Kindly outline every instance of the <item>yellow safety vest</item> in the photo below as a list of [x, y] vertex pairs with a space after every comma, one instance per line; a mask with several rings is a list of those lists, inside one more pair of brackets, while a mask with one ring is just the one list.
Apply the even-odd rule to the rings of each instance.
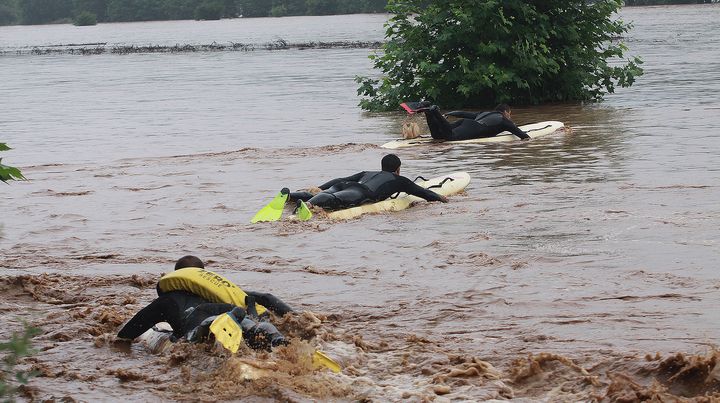
[[[222, 276], [213, 272], [200, 268], [193, 268], [180, 269], [165, 275], [160, 279], [157, 287], [158, 292], [181, 291], [186, 291], [202, 297], [212, 302], [219, 303], [227, 303], [246, 308], [245, 299], [247, 295], [245, 292], [233, 283]], [[257, 314], [261, 315], [267, 311], [265, 307], [256, 303]]]

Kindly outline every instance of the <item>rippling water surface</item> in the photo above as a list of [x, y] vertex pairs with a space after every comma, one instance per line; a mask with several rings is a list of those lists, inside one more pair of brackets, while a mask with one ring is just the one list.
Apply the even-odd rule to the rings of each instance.
[[[720, 51], [720, 5], [625, 8], [620, 17], [635, 24], [627, 39], [631, 54], [644, 58], [645, 75], [599, 104], [517, 107], [515, 121], [561, 120], [574, 129], [527, 143], [422, 147], [401, 150], [403, 174], [415, 178], [464, 169], [473, 177], [467, 192], [444, 205], [423, 203], [403, 212], [367, 216], [347, 222], [316, 221], [250, 225], [248, 220], [280, 187], [306, 188], [335, 177], [377, 167], [384, 152], [378, 145], [398, 137], [404, 113], [369, 114], [358, 109], [354, 75], [373, 74], [367, 48], [79, 56], [70, 54], [34, 55], [16, 51], [41, 46], [98, 43], [113, 45], [163, 45], [186, 44], [382, 40], [384, 15], [104, 24], [93, 27], [54, 26], [0, 27], [1, 138], [15, 149], [3, 154], [3, 162], [21, 167], [29, 181], [3, 186], [0, 201], [3, 292], [8, 296], [0, 311], [13, 326], [0, 330], [3, 340], [24, 318], [44, 328], [36, 342], [44, 351], [25, 364], [41, 371], [26, 395], [37, 398], [70, 397], [83, 400], [204, 398], [212, 390], [224, 399], [258, 396], [280, 399], [420, 400], [424, 399], [615, 400], [641, 392], [693, 397], [718, 392], [720, 381], [713, 359], [720, 329], [720, 206]], [[198, 254], [212, 268], [247, 288], [272, 292], [310, 315], [282, 325], [288, 334], [302, 334], [313, 315], [324, 321], [310, 342], [338, 358], [346, 368], [342, 375], [314, 373], [289, 364], [281, 355], [247, 357], [284, 363], [269, 380], [236, 385], [236, 359], [196, 346], [178, 346], [168, 355], [151, 356], [140, 346], [120, 348], [111, 340], [121, 323], [154, 297], [154, 282], [181, 254]]]

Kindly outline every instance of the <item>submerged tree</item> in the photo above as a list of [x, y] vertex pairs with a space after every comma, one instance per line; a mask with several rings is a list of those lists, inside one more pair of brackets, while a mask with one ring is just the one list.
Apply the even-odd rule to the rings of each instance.
[[389, 0], [388, 11], [393, 14], [386, 26], [386, 43], [380, 52], [371, 56], [375, 68], [383, 72], [380, 79], [358, 77], [358, 94], [365, 97], [360, 103], [362, 108], [370, 110], [388, 110], [407, 100], [429, 99], [445, 107], [482, 106], [503, 102], [522, 104], [575, 100], [601, 100], [604, 94], [614, 92], [615, 86], [629, 87], [642, 72], [640, 59], [622, 60], [626, 47], [621, 41], [622, 35], [630, 30], [630, 25], [612, 17], [622, 5], [621, 0], [532, 0], [528, 1], [512, 0]]

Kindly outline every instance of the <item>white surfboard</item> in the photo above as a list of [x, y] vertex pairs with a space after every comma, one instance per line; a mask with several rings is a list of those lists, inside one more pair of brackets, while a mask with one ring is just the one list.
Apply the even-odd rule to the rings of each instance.
[[[382, 148], [393, 149], [423, 145], [434, 144], [465, 144], [502, 142], [519, 140], [519, 138], [509, 132], [505, 131], [493, 137], [488, 137], [475, 139], [455, 141], [448, 141], [436, 140], [429, 136], [422, 136], [414, 139], [402, 140], [397, 140], [386, 143], [381, 146]], [[536, 123], [519, 126], [520, 129], [524, 131], [533, 139], [551, 134], [564, 127], [564, 123], [557, 121], [544, 121]]]
[[[328, 214], [328, 218], [341, 220], [344, 219], [351, 219], [367, 213], [373, 213], [389, 211], [398, 211], [406, 209], [414, 202], [424, 200], [421, 198], [404, 193], [400, 193], [396, 198], [391, 198], [375, 203], [363, 205], [346, 209], [334, 211]], [[470, 182], [470, 177], [468, 173], [464, 172], [455, 172], [449, 174], [440, 176], [424, 181], [421, 180], [415, 183], [421, 186], [429, 189], [443, 196], [450, 196], [458, 193], [464, 190]]]

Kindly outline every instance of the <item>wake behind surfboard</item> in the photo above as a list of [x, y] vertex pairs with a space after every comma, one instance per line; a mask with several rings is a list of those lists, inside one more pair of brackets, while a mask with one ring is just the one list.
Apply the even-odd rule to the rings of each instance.
[[[381, 146], [382, 148], [393, 149], [434, 144], [446, 144], [444, 145], [459, 144], [490, 143], [514, 141], [519, 140], [516, 136], [509, 132], [505, 131], [493, 137], [480, 138], [467, 140], [455, 141], [446, 141], [436, 140], [429, 136], [423, 136], [412, 139], [402, 140], [397, 140], [386, 143]], [[557, 121], [544, 121], [541, 122], [519, 126], [520, 129], [524, 131], [533, 139], [551, 134], [564, 127], [564, 123]]]

